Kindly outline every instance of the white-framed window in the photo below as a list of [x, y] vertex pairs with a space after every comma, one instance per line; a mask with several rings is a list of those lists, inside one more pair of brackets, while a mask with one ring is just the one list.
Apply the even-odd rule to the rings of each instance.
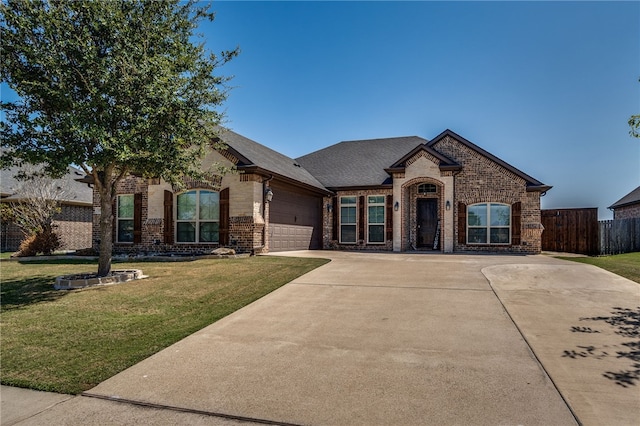
[[357, 235], [357, 196], [344, 196], [340, 198], [340, 243], [356, 243]]
[[176, 242], [181, 243], [219, 243], [219, 237], [220, 203], [218, 192], [209, 190], [191, 190], [177, 195], [176, 200]]
[[374, 195], [376, 196], [367, 196], [367, 203], [368, 243], [385, 243], [385, 196]]
[[496, 203], [480, 203], [467, 206], [467, 244], [510, 244], [511, 234], [510, 224], [511, 212], [511, 206], [506, 204]]
[[117, 231], [116, 236], [117, 243], [133, 243], [134, 239], [134, 195], [132, 194], [117, 195], [116, 218], [117, 225], [116, 226]]

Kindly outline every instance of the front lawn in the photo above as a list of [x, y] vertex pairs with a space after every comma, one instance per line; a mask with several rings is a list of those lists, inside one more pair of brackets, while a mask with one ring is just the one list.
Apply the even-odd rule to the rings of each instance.
[[21, 263], [5, 261], [1, 262], [0, 356], [2, 361], [1, 384], [65, 393], [76, 394], [88, 389], [132, 365], [265, 295], [301, 275], [327, 262], [321, 259], [258, 256], [239, 259], [212, 259], [189, 262], [151, 262], [114, 264], [114, 269], [141, 269], [149, 278], [122, 284], [71, 291], [55, 291], [53, 285], [56, 276], [98, 270], [94, 261], [64, 260]]
[[629, 253], [616, 255], [596, 257], [559, 257], [562, 259], [591, 264], [607, 270], [636, 282], [640, 283], [640, 252], [635, 252], [633, 253]]

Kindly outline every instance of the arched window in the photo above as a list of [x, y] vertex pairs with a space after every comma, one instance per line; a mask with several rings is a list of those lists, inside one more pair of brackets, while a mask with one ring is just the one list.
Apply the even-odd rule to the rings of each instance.
[[176, 241], [179, 243], [219, 243], [219, 237], [220, 205], [219, 193], [214, 191], [198, 189], [179, 194], [176, 198]]
[[511, 206], [506, 204], [494, 203], [480, 203], [467, 206], [467, 244], [510, 244], [511, 232], [510, 224], [511, 212]]
[[437, 192], [437, 188], [435, 184], [423, 183], [418, 186], [418, 194], [424, 194], [435, 193]]

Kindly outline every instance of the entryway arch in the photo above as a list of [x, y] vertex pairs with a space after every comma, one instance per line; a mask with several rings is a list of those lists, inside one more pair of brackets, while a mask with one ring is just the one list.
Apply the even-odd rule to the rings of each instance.
[[432, 250], [443, 251], [443, 243], [444, 193], [444, 183], [437, 179], [427, 176], [414, 178], [408, 181], [402, 186], [403, 209], [404, 215], [402, 232], [404, 244], [402, 250]]

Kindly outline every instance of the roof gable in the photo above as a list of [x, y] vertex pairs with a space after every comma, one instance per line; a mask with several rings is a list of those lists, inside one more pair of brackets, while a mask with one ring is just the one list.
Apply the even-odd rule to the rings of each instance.
[[219, 136], [222, 141], [228, 145], [227, 151], [237, 159], [236, 167], [240, 170], [251, 171], [256, 171], [279, 176], [295, 183], [300, 183], [304, 185], [321, 191], [327, 193], [326, 188], [310, 173], [305, 169], [295, 160], [290, 158], [254, 141], [225, 128], [220, 132]]
[[450, 137], [472, 150], [503, 167], [526, 181], [527, 191], [537, 191], [546, 192], [553, 187], [546, 185], [511, 165], [478, 146], [452, 131], [448, 129], [443, 132], [427, 143], [428, 147], [436, 149], [435, 146], [446, 137]]
[[399, 171], [404, 170], [408, 162], [418, 154], [423, 153], [435, 160], [434, 162], [438, 165], [441, 171], [450, 170], [458, 170], [462, 167], [457, 163], [446, 156], [436, 151], [425, 144], [418, 146], [390, 166], [389, 168], [385, 169], [388, 172]]
[[639, 186], [610, 206], [609, 209], [614, 209], [634, 204], [640, 203], [640, 186]]

